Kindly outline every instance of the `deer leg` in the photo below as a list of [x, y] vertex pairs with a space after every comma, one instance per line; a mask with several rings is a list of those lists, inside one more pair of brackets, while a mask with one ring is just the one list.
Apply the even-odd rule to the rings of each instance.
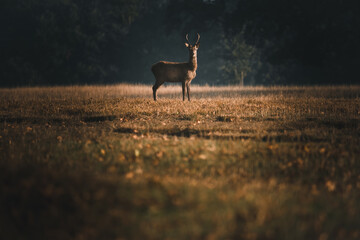
[[185, 82], [182, 82], [182, 89], [183, 101], [185, 101]]
[[155, 102], [156, 100], [156, 92], [157, 88], [155, 84], [152, 88], [153, 90], [153, 96]]
[[152, 88], [153, 90], [153, 97], [155, 102], [157, 100], [157, 96], [156, 92], [158, 88], [163, 84], [161, 82], [160, 84], [157, 80], [156, 82]]
[[186, 84], [187, 91], [188, 101], [190, 101], [190, 82]]

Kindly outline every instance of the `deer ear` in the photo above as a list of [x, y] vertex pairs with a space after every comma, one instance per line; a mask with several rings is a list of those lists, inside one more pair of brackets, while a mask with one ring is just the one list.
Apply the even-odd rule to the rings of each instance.
[[189, 44], [187, 43], [185, 43], [185, 45], [188, 49], [189, 48]]
[[195, 48], [199, 48], [200, 44], [201, 43], [197, 43], [195, 46], [197, 47]]

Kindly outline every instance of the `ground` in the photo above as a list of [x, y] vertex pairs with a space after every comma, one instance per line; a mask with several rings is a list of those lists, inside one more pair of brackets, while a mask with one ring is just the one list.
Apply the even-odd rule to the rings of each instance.
[[181, 86], [166, 86], [159, 89], [157, 102], [153, 102], [151, 86], [125, 84], [113, 86], [88, 86], [0, 89], [0, 239], [322, 239], [360, 239], [360, 209], [360, 86], [319, 87], [223, 87], [193, 86], [191, 102], [181, 100]]

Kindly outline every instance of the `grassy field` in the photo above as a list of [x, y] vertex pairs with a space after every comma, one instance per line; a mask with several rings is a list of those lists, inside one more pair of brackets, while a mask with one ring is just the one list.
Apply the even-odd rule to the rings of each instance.
[[360, 86], [345, 87], [222, 87], [192, 86], [192, 102], [181, 102], [181, 86], [160, 87], [157, 103], [151, 99], [151, 86], [135, 85], [117, 85], [113, 86], [100, 86], [0, 89], [0, 239], [320, 239], [360, 239]]

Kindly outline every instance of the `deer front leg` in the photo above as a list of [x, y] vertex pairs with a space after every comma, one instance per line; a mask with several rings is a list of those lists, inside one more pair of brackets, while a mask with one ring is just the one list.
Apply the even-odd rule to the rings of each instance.
[[183, 101], [185, 101], [185, 82], [182, 82], [182, 89]]
[[186, 84], [187, 92], [188, 97], [188, 101], [190, 101], [190, 82]]
[[157, 89], [155, 85], [152, 87], [153, 91], [153, 96], [155, 102], [156, 100], [156, 91]]

